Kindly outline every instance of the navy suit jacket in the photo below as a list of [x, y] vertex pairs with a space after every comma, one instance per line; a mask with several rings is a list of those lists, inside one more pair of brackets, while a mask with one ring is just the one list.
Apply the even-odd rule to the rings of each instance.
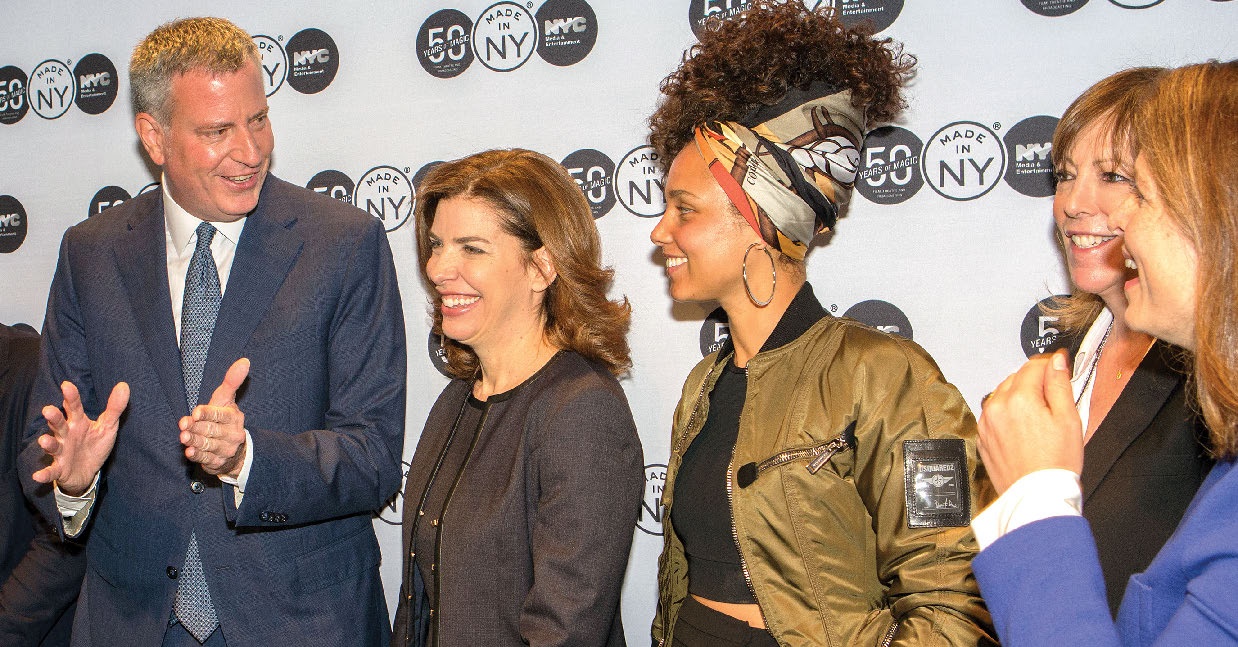
[[55, 529], [34, 510], [23, 495], [17, 460], [26, 419], [29, 393], [37, 372], [39, 352], [39, 336], [32, 328], [0, 325], [0, 645], [54, 647], [68, 646], [74, 604], [80, 588], [86, 563], [81, 547], [60, 542]]
[[[241, 507], [233, 505], [233, 490], [185, 459], [176, 422], [188, 412], [168, 288], [162, 192], [149, 192], [69, 229], [63, 239], [45, 320], [43, 359], [31, 402], [60, 404], [62, 379], [79, 386], [87, 415], [97, 416], [116, 382], [127, 381], [132, 392], [111, 456], [103, 468], [95, 507], [84, 534], [89, 561], [74, 629], [75, 645], [158, 645], [165, 631], [191, 531], [195, 533], [222, 632], [229, 645], [378, 645], [386, 642], [390, 627], [378, 570], [379, 551], [370, 516], [399, 488], [405, 409], [406, 353], [401, 303], [390, 249], [381, 223], [357, 209], [269, 176], [240, 237], [206, 361], [199, 403], [205, 403], [235, 359], [249, 357], [252, 368], [236, 399], [252, 437], [253, 463]], [[34, 406], [22, 459], [28, 492], [48, 518], [60, 523], [51, 491], [28, 477], [45, 457], [33, 441], [46, 427]]]
[[1127, 587], [1115, 627], [1106, 602], [1104, 581], [1087, 520], [1072, 516], [1053, 517], [1023, 526], [997, 540], [973, 559], [973, 568], [1003, 645], [1009, 647], [1083, 645], [1090, 647], [1137, 645], [1209, 646], [1238, 644], [1238, 513], [1238, 471], [1233, 460], [1217, 462], [1198, 492], [1176, 530], [1145, 571], [1132, 577]]

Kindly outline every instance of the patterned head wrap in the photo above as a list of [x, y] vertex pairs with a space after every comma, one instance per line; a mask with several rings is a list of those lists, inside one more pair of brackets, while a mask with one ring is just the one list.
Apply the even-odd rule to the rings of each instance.
[[793, 89], [778, 104], [764, 107], [743, 120], [750, 127], [737, 122], [710, 122], [695, 128], [695, 141], [712, 174], [737, 209], [766, 243], [795, 260], [803, 260], [813, 236], [835, 225], [839, 206], [847, 201], [857, 174], [865, 124], [862, 110], [852, 106], [850, 92], [816, 82], [806, 90]]

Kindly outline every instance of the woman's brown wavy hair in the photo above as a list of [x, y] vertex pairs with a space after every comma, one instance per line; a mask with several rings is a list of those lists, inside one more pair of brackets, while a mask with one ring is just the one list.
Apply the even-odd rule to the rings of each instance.
[[757, 108], [778, 103], [791, 88], [806, 89], [814, 82], [828, 82], [850, 90], [854, 106], [865, 109], [868, 123], [890, 122], [905, 105], [900, 89], [915, 66], [915, 57], [903, 53], [901, 46], [890, 39], [873, 39], [871, 29], [864, 26], [846, 28], [836, 17], [833, 9], [808, 10], [802, 1], [754, 0], [743, 13], [726, 20], [714, 18], [707, 21], [698, 42], [685, 53], [682, 65], [661, 83], [662, 102], [650, 119], [650, 141], [665, 168], [692, 139], [694, 127], [709, 121], [742, 121]]
[[1231, 459], [1238, 455], [1238, 301], [1238, 180], [1238, 59], [1222, 63], [1215, 61], [1173, 69], [1159, 79], [1145, 106], [1139, 111], [1134, 124], [1135, 153], [1146, 161], [1152, 178], [1136, 177], [1138, 185], [1150, 181], [1156, 186], [1169, 217], [1192, 243], [1197, 257], [1194, 366], [1194, 381], [1199, 405], [1210, 431], [1213, 451], [1218, 458]]
[[441, 300], [425, 268], [430, 257], [429, 234], [439, 202], [446, 199], [464, 197], [486, 201], [501, 217], [503, 230], [519, 240], [531, 263], [532, 252], [544, 246], [552, 261], [558, 277], [546, 291], [542, 305], [547, 339], [552, 345], [573, 351], [605, 366], [615, 376], [624, 373], [631, 365], [627, 339], [631, 310], [626, 298], [611, 302], [606, 296], [614, 275], [611, 269], [601, 267], [601, 244], [588, 203], [577, 184], [560, 164], [530, 149], [489, 150], [435, 167], [426, 175], [418, 189], [415, 215], [419, 268], [430, 299], [434, 333], [439, 335], [446, 353], [448, 374], [464, 380], [476, 376], [480, 361], [471, 348], [442, 335]]

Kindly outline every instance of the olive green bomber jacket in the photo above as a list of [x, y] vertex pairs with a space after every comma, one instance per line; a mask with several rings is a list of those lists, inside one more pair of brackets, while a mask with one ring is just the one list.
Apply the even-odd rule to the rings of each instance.
[[[760, 605], [767, 627], [782, 645], [994, 645], [990, 620], [969, 564], [978, 547], [966, 523], [993, 494], [977, 458], [975, 420], [958, 391], [946, 381], [933, 361], [918, 345], [847, 320], [825, 316], [787, 344], [760, 352], [748, 362], [749, 382], [728, 479], [736, 539], [748, 581]], [[687, 566], [683, 548], [671, 522], [675, 476], [685, 451], [708, 417], [708, 395], [730, 355], [729, 347], [704, 359], [688, 376], [676, 414], [663, 499], [664, 550], [659, 560], [659, 602], [653, 626], [654, 645], [669, 645], [676, 615], [687, 593]], [[906, 498], [904, 465], [917, 465], [913, 488], [924, 491], [936, 479], [949, 484], [949, 477], [932, 475], [934, 455], [916, 455], [915, 444], [925, 440], [960, 439], [946, 442], [966, 468], [968, 490], [954, 491], [966, 505], [944, 522], [924, 513], [923, 503]], [[922, 513], [915, 520], [920, 527], [911, 527], [909, 510]]]

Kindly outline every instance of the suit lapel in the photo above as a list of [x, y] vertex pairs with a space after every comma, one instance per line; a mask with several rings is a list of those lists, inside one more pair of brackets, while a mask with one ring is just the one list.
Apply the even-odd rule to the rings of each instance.
[[1084, 469], [1081, 481], [1085, 503], [1123, 453], [1148, 426], [1182, 379], [1182, 375], [1173, 370], [1171, 363], [1174, 350], [1170, 345], [1158, 340], [1153, 345], [1085, 447]]
[[268, 310], [302, 248], [302, 241], [295, 229], [296, 215], [285, 213], [281, 206], [287, 202], [279, 194], [286, 190], [274, 176], [268, 176], [257, 208], [247, 219], [238, 244], [207, 357], [199, 402], [209, 401], [210, 395], [221, 382], [228, 367], [242, 356], [243, 349]]
[[165, 392], [173, 414], [179, 417], [188, 414], [179, 348], [175, 335], [167, 273], [166, 233], [160, 192], [151, 209], [138, 208], [127, 224], [127, 230], [121, 237], [122, 243], [113, 249], [114, 259], [127, 292], [137, 327], [141, 333], [154, 370]]

